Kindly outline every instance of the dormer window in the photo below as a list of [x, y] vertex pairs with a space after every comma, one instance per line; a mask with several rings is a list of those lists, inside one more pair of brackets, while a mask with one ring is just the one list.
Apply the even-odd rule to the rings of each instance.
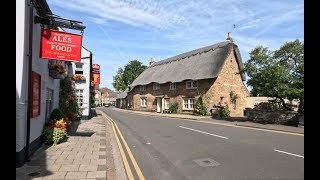
[[186, 89], [197, 89], [198, 87], [198, 81], [187, 81], [186, 84]]
[[160, 88], [160, 84], [158, 83], [154, 83], [153, 86], [153, 90], [159, 90]]
[[145, 85], [141, 85], [140, 87], [140, 91], [145, 91]]

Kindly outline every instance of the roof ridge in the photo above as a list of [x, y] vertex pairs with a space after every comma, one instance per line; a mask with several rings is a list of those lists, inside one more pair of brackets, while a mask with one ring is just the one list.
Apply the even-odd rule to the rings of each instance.
[[[196, 49], [180, 54], [177, 55], [160, 61], [153, 64], [152, 66], [148, 67], [149, 68], [150, 68], [166, 64], [177, 61], [197, 55], [197, 54], [206, 53], [212, 50], [213, 51], [217, 50], [216, 49], [224, 47], [230, 43], [231, 42], [224, 41], [208, 46], [207, 46], [200, 48]], [[225, 43], [224, 45], [220, 45], [223, 43]], [[188, 55], [189, 52], [192, 55]], [[196, 51], [193, 53], [190, 52]], [[210, 49], [205, 49], [208, 48]], [[183, 56], [182, 55], [186, 54]], [[182, 57], [178, 57], [181, 56], [182, 56]], [[168, 62], [165, 62], [166, 61]]]

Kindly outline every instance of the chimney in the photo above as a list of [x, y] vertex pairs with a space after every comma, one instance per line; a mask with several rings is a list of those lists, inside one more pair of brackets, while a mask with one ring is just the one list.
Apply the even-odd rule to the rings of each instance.
[[149, 64], [149, 66], [153, 65], [155, 62], [154, 58], [151, 58]]
[[232, 35], [231, 37], [231, 32], [228, 32], [228, 36], [226, 40], [232, 42], [233, 42]]

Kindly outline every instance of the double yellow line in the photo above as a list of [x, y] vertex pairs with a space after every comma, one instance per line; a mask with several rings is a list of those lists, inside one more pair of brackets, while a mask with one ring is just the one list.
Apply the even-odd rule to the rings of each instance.
[[[116, 138], [117, 143], [120, 151], [120, 156], [121, 154], [122, 158], [127, 175], [128, 179], [130, 180], [134, 180], [134, 177], [128, 161], [121, 143], [119, 139], [120, 138], [123, 143], [128, 154], [135, 170], [140, 180], [145, 180], [140, 168], [137, 163], [130, 149], [121, 132], [116, 123], [108, 116], [104, 113], [105, 112], [100, 111], [103, 116], [107, 119], [108, 119], [112, 126], [113, 131]], [[118, 136], [119, 134], [119, 138]]]

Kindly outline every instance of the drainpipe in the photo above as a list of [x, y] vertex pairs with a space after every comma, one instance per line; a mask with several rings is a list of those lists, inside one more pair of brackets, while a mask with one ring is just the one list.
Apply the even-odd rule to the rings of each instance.
[[29, 153], [30, 135], [30, 125], [31, 107], [32, 85], [32, 51], [33, 33], [33, 4], [32, 0], [30, 0], [29, 3], [30, 10], [29, 21], [29, 42], [28, 61], [28, 97], [27, 104], [28, 102], [27, 109], [27, 123], [26, 142], [26, 146], [25, 157], [26, 161], [30, 161]]

